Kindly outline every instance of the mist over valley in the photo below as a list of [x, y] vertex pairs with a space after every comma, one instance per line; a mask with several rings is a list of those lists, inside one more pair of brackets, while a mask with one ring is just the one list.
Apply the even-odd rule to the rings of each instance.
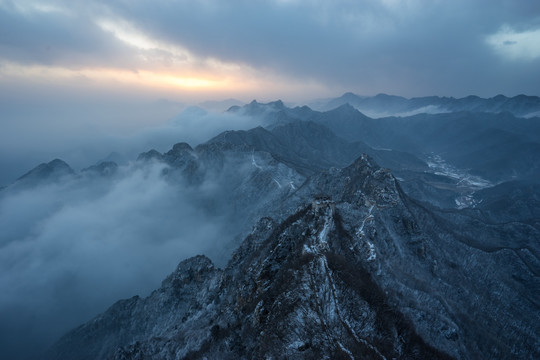
[[[372, 119], [347, 103], [329, 111], [318, 112], [306, 106], [289, 107], [280, 101], [263, 104], [254, 101], [246, 105], [231, 107], [223, 113], [212, 114], [197, 108], [189, 108], [167, 126], [133, 136], [144, 144], [154, 141], [163, 143], [178, 132], [165, 135], [167, 129], [179, 128], [190, 140], [218, 132], [221, 126], [238, 129], [252, 124], [258, 126], [244, 130], [227, 130], [193, 147], [183, 141], [162, 152], [151, 149], [117, 164], [112, 157], [78, 171], [62, 160], [56, 159], [30, 170], [0, 192], [0, 220], [2, 224], [2, 295], [1, 299], [3, 348], [14, 357], [30, 344], [38, 351], [43, 351], [64, 332], [103, 311], [117, 299], [149, 295], [181, 260], [199, 254], [207, 255], [217, 267], [232, 266], [231, 255], [253, 229], [259, 218], [270, 217], [278, 224], [317, 196], [313, 182], [327, 172], [341, 181], [346, 178], [339, 170], [368, 156], [370, 166], [381, 165], [390, 169], [399, 195], [421, 207], [437, 219], [438, 233], [451, 224], [462, 225], [459, 241], [468, 247], [490, 253], [497, 249], [510, 249], [519, 256], [510, 263], [522, 267], [517, 285], [526, 283], [533, 293], [538, 285], [538, 191], [539, 159], [538, 118], [515, 117], [510, 106], [506, 112], [452, 112]], [[361, 243], [368, 244], [368, 263], [376, 262], [379, 246], [365, 233], [368, 222], [364, 221], [356, 233]], [[433, 231], [433, 220], [418, 220], [414, 232]], [[340, 207], [352, 200], [343, 194], [329, 196]], [[370, 212], [387, 200], [365, 200]], [[456, 356], [466, 355], [469, 345], [463, 344]], [[436, 264], [443, 260], [435, 251], [430, 256]], [[339, 184], [320, 193], [339, 192]], [[366, 197], [375, 196], [369, 188], [361, 188]], [[530, 97], [531, 102], [540, 104], [540, 98]], [[341, 208], [339, 216], [350, 216]], [[500, 136], [512, 140], [501, 143]], [[478, 289], [478, 296], [488, 295]]]

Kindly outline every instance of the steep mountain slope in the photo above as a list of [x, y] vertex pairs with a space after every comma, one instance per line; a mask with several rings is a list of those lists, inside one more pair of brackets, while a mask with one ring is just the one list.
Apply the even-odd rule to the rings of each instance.
[[[169, 182], [186, 190], [193, 201], [203, 207], [206, 213], [225, 218], [234, 236], [244, 236], [259, 217], [267, 215], [278, 216], [287, 216], [287, 214], [274, 214], [274, 210], [283, 199], [303, 184], [306, 178], [297, 168], [277, 159], [268, 151], [234, 140], [236, 132], [226, 132], [221, 135], [223, 141], [217, 139], [197, 146], [193, 149], [186, 143], [175, 144], [171, 150], [163, 154], [154, 150], [141, 154], [138, 159], [140, 166], [146, 166], [148, 162], [162, 162], [169, 166], [164, 173]], [[237, 246], [239, 241], [230, 239], [229, 252]], [[258, 133], [257, 128], [252, 131]]]
[[176, 359], [185, 358], [233, 359], [268, 358], [496, 358], [534, 358], [539, 356], [540, 327], [536, 320], [540, 305], [535, 296], [540, 288], [540, 280], [516, 253], [528, 248], [530, 262], [538, 261], [538, 244], [525, 235], [525, 230], [536, 239], [540, 233], [537, 229], [514, 227], [515, 248], [490, 248], [484, 241], [496, 242], [504, 225], [476, 223], [479, 232], [490, 229], [495, 239], [481, 238], [474, 242], [467, 230], [449, 227], [449, 219], [430, 211], [406, 196], [393, 176], [364, 155], [349, 166], [316, 174], [283, 201], [283, 208], [295, 207], [297, 211], [280, 224], [267, 217], [260, 220], [223, 270], [216, 269], [207, 258], [200, 256], [182, 262], [176, 271], [163, 282], [162, 287], [143, 299], [136, 297], [118, 302], [103, 314], [65, 335], [48, 354], [50, 358]]
[[[362, 153], [366, 153], [373, 157], [377, 162], [396, 171], [408, 170], [423, 171], [428, 169], [427, 164], [411, 154], [399, 151], [387, 150], [379, 150], [372, 148], [361, 141], [347, 141], [337, 135], [324, 124], [312, 121], [305, 121], [293, 118], [288, 118], [288, 122], [281, 124], [275, 124], [268, 129], [260, 127], [246, 131], [231, 131], [223, 133], [208, 142], [210, 143], [221, 142], [252, 146], [258, 150], [269, 152], [282, 161], [296, 165], [297, 170], [309, 175], [332, 166], [344, 166], [350, 163]], [[342, 124], [341, 120], [335, 122]]]
[[[280, 101], [268, 104], [253, 103], [230, 111], [248, 111], [267, 120], [266, 126], [244, 131], [227, 131], [194, 148], [181, 142], [163, 154], [154, 150], [141, 154], [137, 162], [121, 166], [105, 161], [76, 173], [60, 160], [41, 165], [0, 194], [6, 197], [13, 190], [63, 183], [83, 196], [87, 186], [105, 194], [127, 171], [144, 174], [154, 168], [155, 181], [166, 183], [173, 193], [182, 192], [182, 202], [196, 204], [197, 213], [223, 224], [210, 256], [222, 254], [214, 266], [207, 258], [199, 257], [183, 262], [163, 286], [147, 298], [133, 298], [120, 303], [64, 338], [50, 355], [57, 358], [224, 358], [254, 358], [270, 356], [350, 358], [348, 352], [367, 357], [410, 357], [503, 358], [537, 358], [540, 328], [533, 322], [539, 312], [540, 230], [537, 181], [538, 119], [520, 119], [508, 114], [457, 113], [393, 118], [371, 119], [348, 105], [321, 114], [306, 107], [289, 109]], [[182, 214], [172, 205], [165, 215], [169, 224]], [[250, 234], [224, 270], [219, 269], [239, 243]], [[396, 177], [374, 164], [391, 168]], [[263, 217], [251, 234], [251, 226]], [[374, 160], [359, 154], [368, 153]]]
[[493, 222], [522, 221], [528, 221], [532, 223], [540, 222], [540, 184], [536, 183], [519, 181], [513, 181], [500, 184], [491, 188], [479, 191], [474, 195], [478, 210], [482, 212], [485, 217], [489, 218]]

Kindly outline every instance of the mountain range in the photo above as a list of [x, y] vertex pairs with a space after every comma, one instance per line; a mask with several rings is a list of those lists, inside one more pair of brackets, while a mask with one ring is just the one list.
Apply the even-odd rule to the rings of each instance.
[[[51, 359], [134, 359], [385, 358], [533, 359], [540, 357], [540, 302], [540, 187], [540, 119], [530, 115], [540, 110], [538, 97], [452, 98], [433, 97], [409, 99], [380, 95], [369, 99], [349, 94], [327, 102], [330, 111], [317, 111], [306, 106], [289, 108], [281, 101], [233, 106], [227, 112], [259, 119], [262, 125], [251, 130], [227, 131], [195, 147], [180, 142], [164, 153], [153, 150], [140, 154], [133, 166], [140, 168], [162, 164], [161, 177], [174, 186], [187, 190], [208, 214], [225, 216], [232, 233], [220, 246], [231, 256], [221, 268], [203, 254], [184, 260], [149, 296], [120, 300], [103, 313], [65, 334], [44, 356]], [[78, 173], [58, 159], [35, 168], [3, 190], [2, 194], [60, 181], [114, 181], [121, 167], [110, 161], [98, 163]], [[386, 108], [388, 112], [412, 112], [425, 106], [444, 107], [444, 111], [374, 119], [357, 110]]]
[[424, 97], [405, 98], [400, 96], [381, 94], [374, 96], [361, 96], [348, 92], [337, 98], [322, 100], [313, 103], [312, 107], [322, 111], [327, 111], [343, 105], [348, 104], [369, 115], [377, 117], [393, 115], [407, 116], [422, 113], [441, 113], [466, 111], [479, 113], [484, 112], [491, 113], [508, 112], [520, 117], [540, 117], [540, 97], [535, 96], [519, 95], [512, 97], [500, 95], [490, 98], [483, 98], [472, 95], [462, 98], [430, 96]]

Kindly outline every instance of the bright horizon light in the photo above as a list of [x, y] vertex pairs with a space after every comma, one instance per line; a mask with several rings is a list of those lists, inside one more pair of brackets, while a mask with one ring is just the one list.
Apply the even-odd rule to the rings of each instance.
[[528, 61], [540, 58], [540, 29], [532, 29], [524, 31], [517, 31], [507, 25], [504, 25], [494, 34], [487, 37], [486, 42], [499, 54], [504, 57], [511, 60], [523, 60]]

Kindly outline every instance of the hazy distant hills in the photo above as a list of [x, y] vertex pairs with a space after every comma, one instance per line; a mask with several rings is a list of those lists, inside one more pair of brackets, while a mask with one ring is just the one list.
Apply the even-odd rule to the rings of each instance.
[[[369, 118], [345, 105], [337, 109], [319, 115], [317, 120], [329, 127], [337, 134], [349, 140], [361, 140], [376, 148], [386, 148], [409, 152], [422, 158], [431, 153], [439, 154], [446, 160], [459, 168], [468, 169], [471, 173], [483, 176], [493, 181], [507, 180], [515, 176], [537, 176], [539, 171], [538, 155], [540, 139], [540, 122], [535, 118], [528, 119], [518, 118], [508, 113], [495, 114], [462, 112], [439, 114], [421, 114], [408, 117], [390, 117], [378, 119]], [[347, 123], [333, 120], [342, 116], [347, 119]], [[506, 165], [497, 166], [500, 161]]]
[[407, 116], [422, 113], [438, 113], [468, 111], [471, 112], [487, 112], [491, 113], [508, 112], [520, 117], [529, 117], [540, 116], [540, 97], [535, 96], [519, 95], [512, 97], [507, 97], [503, 95], [498, 95], [491, 98], [483, 98], [473, 95], [461, 98], [430, 96], [424, 97], [417, 97], [408, 99], [403, 97], [393, 95], [381, 94], [371, 97], [359, 96], [349, 92], [337, 98], [325, 100], [321, 100], [312, 104], [312, 107], [322, 111], [330, 110], [345, 104], [349, 104], [361, 111], [371, 116], [378, 117], [390, 116], [394, 115], [399, 116]]
[[[216, 151], [241, 151], [255, 159], [256, 152], [268, 153], [275, 160], [305, 177], [328, 168], [345, 166], [364, 153], [368, 154], [378, 163], [394, 171], [406, 192], [420, 200], [442, 207], [468, 207], [473, 199], [470, 195], [481, 188], [503, 182], [519, 180], [536, 181], [540, 176], [540, 122], [537, 118], [518, 117], [508, 112], [481, 112], [463, 111], [434, 114], [420, 114], [402, 117], [369, 118], [347, 102], [329, 111], [316, 111], [306, 106], [289, 108], [281, 100], [264, 104], [254, 101], [244, 106], [232, 106], [228, 112], [257, 119], [265, 126], [243, 131], [227, 131], [193, 149], [187, 144], [183, 147], [178, 145], [165, 154], [150, 152], [141, 155], [140, 159], [149, 158], [164, 161], [175, 168], [185, 166], [192, 176], [191, 181], [205, 179], [201, 169], [223, 169], [223, 155], [216, 155]], [[507, 98], [500, 96], [490, 99], [471, 97], [460, 99], [429, 97], [408, 100], [400, 97], [381, 95], [365, 99], [350, 93], [334, 100], [333, 105], [343, 100], [361, 100], [374, 106], [417, 103], [425, 104], [443, 99], [449, 104], [481, 103], [493, 105], [491, 109], [502, 108], [532, 112], [536, 109], [537, 97]], [[48, 164], [43, 164], [19, 179], [18, 183], [29, 183], [39, 178], [52, 178], [74, 173], [69, 166], [58, 159]], [[114, 161], [106, 161], [88, 168], [93, 173], [111, 173], [116, 170]]]
[[244, 104], [242, 101], [235, 99], [225, 99], [227, 100], [219, 101], [205, 101], [198, 104], [199, 107], [212, 111], [218, 111], [220, 112], [224, 110], [233, 106], [240, 106]]
[[[339, 137], [352, 143], [363, 143], [363, 151], [374, 157], [381, 165], [389, 167], [406, 180], [414, 180], [405, 171], [421, 168], [420, 161], [433, 163], [434, 157], [443, 162], [437, 171], [441, 175], [449, 175], [447, 170], [440, 168], [450, 166], [459, 172], [477, 176], [494, 183], [522, 178], [534, 179], [540, 175], [540, 121], [536, 118], [522, 118], [507, 112], [496, 113], [463, 111], [434, 114], [420, 114], [404, 117], [387, 117], [375, 119], [368, 117], [347, 103], [331, 110], [322, 112], [312, 110], [306, 106], [289, 108], [279, 101], [261, 105], [255, 101], [241, 108], [235, 107], [228, 110], [233, 112], [262, 117], [264, 126], [269, 129], [301, 121], [319, 124], [330, 130]], [[531, 97], [532, 105], [522, 106], [532, 111], [535, 109], [535, 97]], [[417, 178], [422, 174], [418, 174], [413, 177]]]
[[[460, 99], [432, 97], [407, 99], [395, 96], [379, 95], [365, 99], [348, 93], [328, 103], [335, 106], [346, 100], [345, 104], [324, 112], [316, 111], [306, 106], [290, 108], [280, 101], [264, 104], [253, 101], [247, 105], [230, 107], [228, 112], [257, 119], [264, 126], [244, 131], [226, 131], [194, 149], [175, 147], [166, 154], [147, 153], [140, 156], [166, 162], [175, 168], [185, 161], [193, 177], [204, 178], [199, 169], [222, 168], [216, 161], [222, 157], [213, 154], [216, 150], [232, 146], [236, 151], [268, 153], [276, 160], [305, 177], [328, 168], [345, 166], [363, 153], [368, 154], [378, 163], [393, 170], [400, 180], [406, 192], [419, 199], [441, 207], [467, 207], [473, 199], [469, 196], [476, 190], [502, 182], [518, 180], [534, 181], [540, 177], [540, 121], [536, 118], [518, 117], [517, 113], [533, 113], [537, 107], [538, 97], [521, 97], [507, 98], [501, 95], [490, 99], [471, 97]], [[365, 115], [349, 103], [371, 104], [372, 109], [379, 106], [395, 109], [399, 107], [443, 103], [460, 111], [435, 114], [426, 113], [402, 117], [393, 116], [375, 119]], [[49, 178], [74, 173], [66, 163], [56, 160], [48, 164], [43, 164], [22, 177], [17, 183], [29, 183], [40, 177]], [[106, 161], [88, 168], [93, 172], [113, 173], [115, 161]], [[200, 164], [207, 159], [213, 159], [213, 164]], [[505, 112], [494, 112], [503, 108]]]

